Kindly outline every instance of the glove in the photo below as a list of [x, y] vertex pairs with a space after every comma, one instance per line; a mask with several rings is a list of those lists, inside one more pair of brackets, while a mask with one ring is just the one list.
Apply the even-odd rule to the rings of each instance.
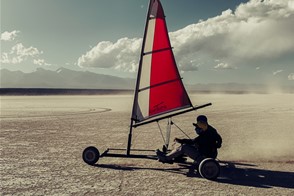
[[182, 140], [178, 138], [175, 138], [174, 141], [181, 144], [182, 142]]

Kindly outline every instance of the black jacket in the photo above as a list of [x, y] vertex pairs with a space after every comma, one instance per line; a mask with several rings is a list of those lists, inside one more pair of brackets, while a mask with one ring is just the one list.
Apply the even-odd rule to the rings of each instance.
[[183, 140], [183, 143], [191, 144], [195, 144], [201, 154], [207, 157], [216, 158], [217, 154], [217, 148], [220, 148], [222, 143], [222, 139], [220, 135], [218, 134], [216, 129], [209, 125], [208, 124], [208, 129], [200, 134], [199, 136], [192, 140]]

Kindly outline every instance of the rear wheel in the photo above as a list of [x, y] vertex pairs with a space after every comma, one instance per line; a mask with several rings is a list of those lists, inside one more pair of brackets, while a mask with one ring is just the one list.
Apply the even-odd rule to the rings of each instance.
[[210, 158], [206, 158], [200, 162], [199, 168], [199, 172], [202, 177], [210, 180], [214, 180], [219, 176], [220, 172], [220, 166], [218, 162], [214, 159]]
[[93, 146], [89, 146], [91, 147], [87, 147], [83, 152], [83, 156], [82, 154], [83, 159], [87, 164], [92, 165], [93, 165], [99, 160], [100, 154], [98, 150], [98, 149]]

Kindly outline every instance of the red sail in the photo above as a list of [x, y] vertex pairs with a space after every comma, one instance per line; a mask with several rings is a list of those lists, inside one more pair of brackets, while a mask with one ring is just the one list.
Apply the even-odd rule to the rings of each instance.
[[165, 18], [162, 6], [159, 0], [151, 0], [145, 33], [143, 41], [143, 45], [141, 58], [138, 76], [138, 84], [137, 101], [136, 99], [132, 117], [138, 121], [142, 121], [148, 118], [178, 110], [192, 106], [191, 102], [184, 87], [176, 65], [170, 42], [166, 25]]
[[150, 82], [150, 92], [149, 115], [152, 116], [157, 114], [166, 112], [188, 106], [191, 106], [191, 103], [182, 83], [176, 64], [172, 50], [168, 35], [168, 31], [166, 25], [164, 13], [161, 5], [158, 0], [157, 12], [155, 18], [156, 18], [154, 36], [152, 59]]

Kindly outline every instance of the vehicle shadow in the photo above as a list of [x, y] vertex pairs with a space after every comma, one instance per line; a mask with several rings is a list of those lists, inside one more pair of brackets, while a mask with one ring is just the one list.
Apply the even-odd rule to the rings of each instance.
[[[294, 172], [275, 171], [260, 169], [256, 168], [259, 166], [251, 164], [234, 162], [225, 162], [220, 162], [221, 168], [221, 172], [219, 177], [215, 181], [220, 183], [237, 185], [253, 187], [264, 188], [280, 187], [285, 188], [290, 188], [294, 189]], [[201, 178], [195, 167], [192, 163], [179, 163], [178, 166], [180, 167], [169, 167], [167, 163], [167, 168], [155, 168], [137, 167], [133, 165], [121, 164], [118, 165], [114, 164], [98, 164], [92, 165], [96, 167], [109, 169], [129, 171], [142, 170], [148, 170], [169, 172], [171, 173], [185, 175], [188, 177], [194, 177]]]
[[180, 166], [176, 168], [172, 167], [160, 168], [154, 168], [138, 167], [128, 164], [117, 164], [119, 165], [113, 164], [94, 164], [93, 166], [101, 168], [111, 169], [118, 170], [129, 171], [142, 170], [146, 170], [161, 171], [168, 172], [172, 173], [186, 175], [187, 173], [187, 169], [192, 165], [190, 164], [184, 164], [178, 165]]
[[229, 184], [239, 185], [246, 186], [264, 188], [280, 187], [285, 188], [290, 188], [294, 189], [294, 172], [277, 171], [258, 169], [256, 165], [251, 165], [241, 164], [230, 162], [224, 163], [221, 167], [221, 174], [217, 180], [217, 182]]

